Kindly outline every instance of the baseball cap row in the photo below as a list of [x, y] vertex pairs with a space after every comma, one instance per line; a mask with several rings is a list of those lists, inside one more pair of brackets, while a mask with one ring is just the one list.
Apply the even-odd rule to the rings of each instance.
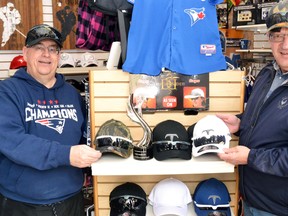
[[110, 211], [110, 216], [144, 216], [152, 214], [149, 210], [152, 208], [153, 214], [155, 216], [173, 215], [178, 216], [194, 215], [201, 216], [232, 216], [230, 207], [231, 197], [225, 184], [221, 181], [215, 178], [205, 179], [198, 183], [192, 195], [187, 185], [182, 181], [176, 178], [168, 177], [156, 183], [147, 197], [143, 188], [139, 185], [133, 182], [126, 182], [115, 187], [111, 192], [109, 197]]
[[[152, 132], [152, 143], [147, 144], [147, 152], [151, 152], [152, 156], [157, 160], [161, 161], [172, 158], [179, 158], [185, 160], [189, 160], [193, 157], [198, 157], [205, 154], [215, 154], [223, 151], [223, 148], [229, 148], [231, 137], [229, 130], [225, 123], [215, 115], [207, 115], [191, 126], [187, 130], [180, 122], [173, 120], [166, 120], [159, 123], [155, 126]], [[129, 128], [119, 120], [111, 119], [102, 124], [97, 133], [94, 140], [95, 148], [103, 153], [104, 158], [106, 154], [114, 154], [123, 158], [129, 158], [134, 149], [140, 149], [133, 141]], [[134, 159], [139, 159], [139, 157], [135, 157], [134, 153]]]

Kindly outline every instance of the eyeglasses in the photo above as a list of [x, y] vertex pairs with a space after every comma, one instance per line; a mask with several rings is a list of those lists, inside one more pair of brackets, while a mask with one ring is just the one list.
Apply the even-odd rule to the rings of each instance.
[[117, 216], [138, 216], [137, 211], [140, 211], [147, 208], [146, 207], [147, 203], [146, 200], [140, 197], [134, 196], [120, 196], [122, 197], [117, 197], [110, 200], [110, 204], [111, 210], [116, 213], [117, 212], [118, 213]]
[[276, 24], [284, 22], [288, 22], [288, 11], [286, 14], [282, 13], [277, 13], [273, 14], [266, 19], [266, 25], [268, 29], [272, 26]]
[[126, 138], [118, 136], [104, 135], [96, 137], [96, 140], [95, 140], [97, 148], [99, 148], [101, 152], [101, 148], [106, 147], [113, 146], [111, 147], [116, 147], [127, 150], [132, 147], [132, 140], [130, 140]]
[[34, 45], [30, 47], [27, 48], [33, 48], [37, 53], [41, 53], [41, 54], [45, 53], [46, 50], [48, 50], [48, 53], [51, 55], [58, 55], [60, 51], [60, 48], [57, 46], [50, 46], [46, 47], [42, 44], [38, 44]]
[[191, 143], [183, 141], [170, 141], [166, 140], [168, 141], [156, 141], [151, 143], [154, 145], [155, 145], [157, 152], [167, 151], [172, 150], [181, 150], [186, 151], [192, 149], [192, 147]]
[[283, 42], [286, 36], [288, 37], [288, 34], [271, 33], [269, 35], [269, 40], [272, 42]]

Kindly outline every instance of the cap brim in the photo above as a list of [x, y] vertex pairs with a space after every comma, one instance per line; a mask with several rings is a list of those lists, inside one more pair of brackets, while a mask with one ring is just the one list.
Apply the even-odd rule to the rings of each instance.
[[203, 145], [198, 147], [193, 146], [192, 151], [193, 156], [196, 157], [197, 157], [204, 154], [213, 153], [223, 153], [223, 148], [226, 146], [219, 144], [205, 144], [207, 145]]
[[[194, 210], [197, 215], [197, 216], [201, 216], [214, 215], [212, 214], [213, 212], [215, 216], [231, 216], [231, 212], [230, 208], [227, 208], [227, 210], [201, 210], [194, 205]], [[222, 213], [223, 215], [220, 214]]]
[[190, 98], [195, 99], [193, 98], [204, 97], [200, 95], [195, 96], [191, 95], [187, 95], [183, 97], [186, 98]]
[[174, 215], [181, 216], [187, 215], [187, 211], [188, 211], [187, 205], [183, 206], [153, 206], [153, 211], [155, 216]]
[[192, 157], [192, 145], [190, 149], [189, 147], [189, 150], [171, 150], [159, 152], [155, 149], [157, 148], [153, 148], [153, 155], [156, 160], [160, 161], [168, 159], [177, 158], [183, 159], [186, 160], [190, 160]]
[[36, 39], [25, 45], [28, 47], [31, 46], [38, 44], [40, 41], [47, 40], [51, 40], [55, 42], [56, 42], [57, 45], [61, 48], [62, 48], [62, 44], [58, 41], [49, 37], [43, 37]]
[[131, 155], [132, 151], [132, 149], [126, 150], [121, 149], [113, 147], [96, 147], [96, 150], [98, 150], [102, 153], [112, 153], [117, 155], [123, 158], [127, 158]]
[[279, 28], [288, 28], [288, 22], [281, 22], [283, 23], [279, 23], [274, 25], [267, 29], [267, 33], [268, 32], [274, 29]]
[[[142, 209], [136, 211], [138, 212], [130, 212], [126, 211], [129, 216], [130, 214], [133, 215], [142, 216], [146, 216], [146, 208], [142, 208]], [[123, 213], [125, 212], [121, 213], [118, 213], [120, 212], [116, 209], [111, 209], [110, 212], [110, 216], [117, 216], [125, 214]]]

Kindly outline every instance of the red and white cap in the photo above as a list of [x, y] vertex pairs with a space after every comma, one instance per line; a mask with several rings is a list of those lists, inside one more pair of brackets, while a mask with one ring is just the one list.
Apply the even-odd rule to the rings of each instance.
[[154, 214], [156, 216], [173, 215], [182, 216], [186, 216], [188, 212], [188, 204], [192, 202], [192, 198], [189, 190], [186, 184], [178, 179], [172, 178], [167, 178], [162, 180], [155, 185], [152, 190], [148, 198], [149, 200], [149, 204], [152, 205]]

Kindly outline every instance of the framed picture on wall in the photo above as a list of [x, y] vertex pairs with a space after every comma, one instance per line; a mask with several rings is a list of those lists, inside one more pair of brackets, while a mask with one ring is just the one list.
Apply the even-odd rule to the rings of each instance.
[[224, 29], [228, 28], [228, 8], [227, 3], [221, 3], [216, 5], [217, 14], [218, 26], [220, 28], [226, 28]]
[[78, 10], [78, 4], [79, 6], [78, 0], [54, 0], [52, 1], [53, 13], [53, 24], [61, 33], [63, 37], [64, 42], [63, 45], [63, 49], [75, 49], [76, 39], [77, 20]]
[[43, 23], [43, 12], [42, 1], [36, 0], [0, 0], [0, 33], [1, 41], [0, 50], [21, 50], [25, 44], [26, 35], [30, 28], [37, 24]]

